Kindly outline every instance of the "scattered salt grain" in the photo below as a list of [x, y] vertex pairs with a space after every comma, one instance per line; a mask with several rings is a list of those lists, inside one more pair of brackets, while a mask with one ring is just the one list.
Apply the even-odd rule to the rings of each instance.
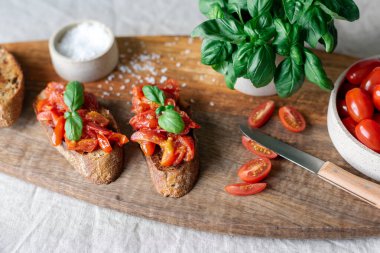
[[168, 78], [165, 76], [161, 76], [160, 83], [164, 83]]
[[193, 42], [193, 38], [191, 36], [188, 40], [188, 44], [192, 44]]
[[187, 84], [186, 83], [182, 83], [181, 86], [182, 88], [183, 86], [183, 88], [187, 86]]
[[118, 93], [116, 93], [116, 96], [120, 96], [121, 95], [118, 91]]
[[195, 100], [191, 98], [190, 101], [191, 103], [195, 103]]
[[181, 63], [179, 62], [177, 63], [176, 64], [177, 69], [178, 68], [181, 67]]
[[130, 79], [127, 79], [123, 81], [126, 83], [130, 83]]
[[110, 96], [110, 93], [105, 91], [103, 92], [103, 96]]
[[120, 88], [120, 90], [125, 90], [126, 86], [125, 85], [121, 85]]
[[166, 73], [168, 69], [166, 68], [162, 68], [161, 71], [161, 73]]
[[99, 84], [98, 83], [97, 88], [101, 89], [103, 87], [101, 86], [103, 85]]
[[216, 104], [214, 102], [210, 101], [209, 105], [210, 103], [210, 106], [214, 106]]
[[186, 49], [184, 52], [184, 54], [190, 54], [191, 52], [191, 50], [190, 49]]

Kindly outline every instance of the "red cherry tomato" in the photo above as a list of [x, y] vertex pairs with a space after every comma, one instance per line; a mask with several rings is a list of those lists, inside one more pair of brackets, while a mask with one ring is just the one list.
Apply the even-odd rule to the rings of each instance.
[[277, 154], [271, 150], [263, 146], [256, 142], [245, 136], [242, 136], [242, 143], [246, 149], [247, 149], [252, 153], [258, 156], [267, 158], [272, 159], [277, 157]]
[[262, 191], [266, 188], [267, 184], [265, 183], [253, 183], [255, 184], [247, 183], [238, 183], [236, 184], [227, 185], [225, 188], [225, 189], [226, 192], [232, 195], [242, 196], [246, 196], [256, 194]]
[[365, 119], [358, 124], [355, 129], [356, 135], [359, 140], [360, 141], [369, 148], [375, 151], [376, 152], [380, 153], [380, 124], [371, 119]]
[[113, 133], [107, 138], [111, 141], [113, 141], [121, 147], [125, 144], [129, 142], [128, 138], [124, 135], [120, 133]]
[[65, 120], [63, 116], [62, 116], [58, 118], [52, 137], [52, 142], [53, 146], [57, 146], [61, 144], [64, 134], [65, 129], [64, 131]]
[[373, 90], [372, 96], [374, 105], [376, 108], [376, 109], [380, 111], [380, 85], [376, 85]]
[[98, 146], [98, 140], [92, 139], [81, 139], [81, 140], [77, 142], [74, 149], [78, 152], [81, 153], [90, 153], [94, 151]]
[[306, 127], [306, 122], [304, 118], [301, 113], [297, 112], [299, 111], [293, 107], [289, 106], [284, 106], [280, 108], [279, 113], [280, 120], [284, 127], [288, 130], [294, 132], [302, 132]]
[[99, 145], [103, 151], [107, 153], [111, 153], [112, 152], [112, 148], [110, 143], [108, 139], [104, 136], [102, 132], [98, 132], [97, 135], [97, 137]]
[[273, 113], [275, 108], [275, 104], [274, 101], [270, 100], [261, 104], [255, 108], [254, 108], [249, 117], [248, 120], [249, 125], [254, 128], [258, 128], [262, 126], [269, 120]]
[[345, 99], [346, 93], [350, 90], [354, 88], [357, 88], [357, 86], [346, 81], [340, 86], [340, 87], [338, 91], [338, 98]]
[[342, 118], [342, 122], [348, 131], [354, 136], [356, 136], [355, 132], [355, 128], [357, 124], [357, 122], [355, 122], [351, 117], [347, 117], [343, 119]]
[[173, 162], [174, 164], [176, 158], [175, 153], [173, 142], [173, 140], [170, 136], [167, 140], [162, 143], [161, 144], [160, 146], [163, 151], [161, 160], [160, 164], [165, 167], [173, 165]]
[[340, 117], [347, 117], [349, 116], [347, 108], [346, 101], [342, 99], [341, 99], [337, 101], [337, 107], [338, 113]]
[[262, 157], [261, 158], [257, 158], [252, 160], [248, 162], [239, 168], [238, 172], [238, 176], [244, 181], [250, 183], [256, 183], [261, 181], [265, 178], [266, 178], [269, 173], [271, 169], [271, 163], [269, 159]]
[[155, 150], [155, 146], [156, 144], [152, 142], [145, 141], [141, 141], [140, 144], [140, 146], [145, 156], [149, 156], [153, 155]]
[[99, 125], [102, 127], [106, 127], [109, 123], [109, 119], [108, 119], [104, 116], [98, 112], [96, 111], [91, 111], [85, 114], [85, 119], [88, 121], [90, 121]]
[[375, 67], [362, 82], [360, 88], [363, 88], [361, 89], [365, 90], [371, 94], [372, 94], [373, 90], [376, 85], [380, 84], [380, 67]]
[[374, 110], [373, 104], [371, 99], [367, 92], [364, 91], [359, 88], [355, 88], [351, 90], [346, 94], [346, 101], [348, 112], [351, 118], [352, 118], [357, 122], [359, 122], [365, 119], [371, 118], [373, 114]]
[[380, 66], [380, 60], [376, 59], [372, 60], [362, 61], [357, 63], [350, 68], [346, 75], [347, 80], [351, 83], [357, 85], [359, 85], [368, 74], [376, 67]]

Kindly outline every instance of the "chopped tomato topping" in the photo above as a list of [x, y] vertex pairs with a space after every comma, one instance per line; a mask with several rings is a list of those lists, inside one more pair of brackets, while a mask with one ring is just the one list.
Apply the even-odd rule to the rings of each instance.
[[107, 153], [111, 153], [112, 149], [111, 145], [108, 139], [100, 132], [98, 134], [97, 132], [97, 137], [99, 145], [102, 149], [103, 151]]
[[98, 141], [95, 139], [91, 139], [92, 138], [88, 139], [82, 139], [76, 143], [75, 148], [76, 151], [80, 153], [90, 153], [94, 151], [98, 146]]
[[107, 138], [111, 141], [112, 141], [116, 142], [121, 148], [124, 144], [128, 143], [129, 140], [128, 139], [125, 135], [118, 133], [113, 133]]
[[156, 144], [152, 142], [145, 141], [141, 141], [140, 143], [140, 147], [142, 150], [145, 156], [152, 156], [154, 153]]
[[54, 129], [54, 131], [52, 135], [52, 142], [54, 146], [56, 146], [61, 145], [64, 134], [65, 129], [64, 131], [65, 120], [63, 116], [62, 116], [57, 119], [56, 125]]
[[92, 122], [97, 124], [102, 127], [104, 127], [108, 125], [110, 121], [104, 116], [98, 112], [96, 111], [90, 111], [85, 115], [85, 119]]

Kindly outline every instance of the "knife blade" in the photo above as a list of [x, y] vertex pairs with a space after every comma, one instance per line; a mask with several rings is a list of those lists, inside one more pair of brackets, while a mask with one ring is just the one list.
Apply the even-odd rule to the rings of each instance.
[[317, 174], [319, 177], [374, 206], [380, 209], [380, 185], [364, 179], [350, 173], [329, 161], [324, 161], [318, 158], [296, 148], [268, 135], [255, 128], [252, 128], [243, 124], [240, 127], [241, 132], [246, 136], [260, 144], [272, 150], [281, 156], [290, 161], [313, 173]]

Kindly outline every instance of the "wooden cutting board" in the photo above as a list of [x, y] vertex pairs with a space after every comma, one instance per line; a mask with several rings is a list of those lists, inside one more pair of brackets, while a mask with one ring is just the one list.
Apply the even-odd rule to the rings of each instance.
[[[223, 77], [199, 62], [200, 41], [182, 37], [130, 37], [119, 39], [120, 63], [114, 74], [98, 82], [86, 84], [86, 89], [96, 94], [109, 107], [126, 134], [132, 134], [128, 122], [130, 116], [130, 91], [132, 85], [142, 82], [164, 80], [166, 76], [177, 79], [182, 84], [182, 96], [193, 103], [194, 119], [203, 126], [197, 133], [199, 138], [201, 175], [198, 182], [191, 193], [179, 199], [165, 198], [156, 193], [151, 183], [144, 158], [137, 144], [130, 143], [126, 146], [124, 171], [119, 179], [110, 185], [98, 186], [88, 182], [78, 175], [50, 144], [35, 118], [31, 104], [37, 93], [42, 90], [48, 81], [60, 79], [51, 65], [47, 41], [4, 44], [16, 56], [25, 72], [26, 80], [26, 96], [22, 116], [12, 128], [0, 130], [0, 171], [37, 185], [96, 205], [163, 222], [208, 231], [242, 235], [287, 238], [348, 238], [380, 235], [380, 211], [285, 160], [280, 158], [273, 161], [273, 170], [265, 181], [270, 185], [262, 194], [246, 197], [236, 197], [226, 194], [223, 189], [226, 184], [238, 182], [237, 168], [254, 157], [242, 147], [238, 123], [245, 121], [252, 108], [267, 99], [250, 97], [225, 88]], [[299, 92], [289, 99], [272, 98], [278, 107], [286, 104], [296, 106], [305, 116], [309, 127], [301, 134], [290, 133], [282, 127], [276, 114], [262, 130], [322, 159], [332, 161], [354, 173], [359, 174], [340, 157], [330, 141], [326, 125], [326, 119], [329, 94], [307, 82]], [[357, 59], [337, 54], [329, 55], [318, 52], [330, 77], [335, 80], [339, 73]]]

